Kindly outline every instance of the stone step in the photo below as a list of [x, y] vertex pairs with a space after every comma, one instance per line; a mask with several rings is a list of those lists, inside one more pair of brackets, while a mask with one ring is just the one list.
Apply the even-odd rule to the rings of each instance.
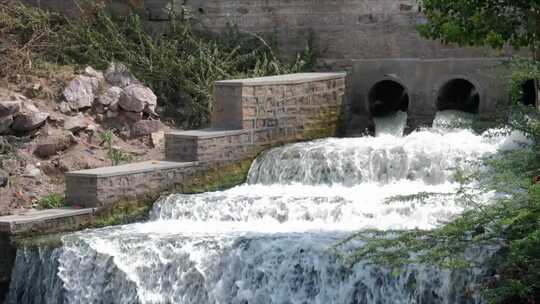
[[110, 205], [123, 199], [132, 199], [163, 191], [183, 182], [184, 178], [191, 176], [197, 163], [191, 162], [149, 161], [134, 163], [124, 165], [77, 171], [66, 173], [66, 203], [72, 206], [79, 206], [87, 208], [92, 207], [102, 207]]
[[234, 130], [212, 129], [203, 129], [192, 131], [176, 131], [165, 134], [165, 151], [166, 159], [170, 161], [195, 162], [212, 162], [225, 163], [244, 158], [247, 155], [252, 151], [253, 143], [253, 138], [251, 130]]
[[24, 213], [0, 217], [0, 234], [18, 235], [19, 234], [36, 232], [41, 234], [50, 231], [55, 231], [53, 232], [75, 230], [85, 225], [92, 217], [96, 210], [93, 208], [88, 208], [84, 209], [57, 209], [37, 210], [33, 209], [27, 210]]

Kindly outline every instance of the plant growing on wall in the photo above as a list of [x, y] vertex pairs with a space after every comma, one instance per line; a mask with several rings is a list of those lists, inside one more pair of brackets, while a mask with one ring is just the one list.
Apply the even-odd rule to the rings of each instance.
[[113, 130], [107, 130], [107, 131], [101, 134], [101, 139], [107, 150], [107, 155], [111, 161], [113, 166], [119, 165], [120, 164], [124, 162], [129, 162], [132, 158], [130, 155], [113, 146], [113, 139], [114, 135], [112, 131]]

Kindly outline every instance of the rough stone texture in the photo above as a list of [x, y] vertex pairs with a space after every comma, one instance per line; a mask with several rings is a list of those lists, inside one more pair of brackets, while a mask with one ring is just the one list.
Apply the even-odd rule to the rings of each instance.
[[153, 133], [157, 132], [162, 129], [163, 125], [162, 124], [159, 120], [140, 120], [132, 125], [130, 135], [133, 137], [138, 137], [143, 136], [150, 135]]
[[13, 122], [13, 117], [11, 116], [8, 116], [4, 117], [0, 117], [0, 134], [2, 134], [6, 133], [10, 131], [10, 128]]
[[108, 67], [104, 74], [105, 79], [110, 85], [119, 87], [123, 88], [132, 84], [141, 84], [133, 75], [125, 65], [120, 63], [116, 63], [112, 62]]
[[85, 117], [81, 114], [78, 115], [73, 117], [68, 118], [65, 122], [63, 126], [65, 130], [72, 132], [77, 132], [86, 129], [90, 124], [90, 123], [89, 119]]
[[116, 105], [119, 101], [123, 91], [121, 87], [119, 87], [114, 86], [109, 88], [98, 98], [98, 102], [103, 105], [108, 106], [112, 106]]
[[24, 103], [21, 112], [15, 117], [11, 128], [15, 131], [21, 132], [25, 132], [33, 130], [43, 125], [46, 121], [50, 114], [45, 112], [40, 112], [36, 107], [28, 103]]
[[155, 94], [147, 87], [140, 85], [136, 84], [132, 84], [123, 89], [124, 91], [120, 98], [119, 105], [123, 110], [134, 112], [142, 112], [147, 107], [153, 111], [157, 103], [157, 98]]
[[66, 87], [63, 92], [64, 97], [72, 110], [78, 110], [84, 108], [91, 107], [96, 96], [95, 95], [99, 88], [100, 82], [98, 78], [86, 76], [87, 75], [78, 75]]
[[353, 61], [353, 68], [350, 74], [349, 94], [345, 111], [346, 115], [346, 135], [361, 135], [368, 126], [371, 116], [369, 108], [369, 92], [379, 81], [390, 80], [403, 84], [409, 96], [408, 117], [408, 129], [413, 129], [423, 125], [431, 125], [436, 114], [437, 110], [436, 104], [440, 90], [445, 84], [454, 79], [465, 79], [473, 84], [480, 96], [480, 103], [478, 111], [481, 117], [490, 117], [500, 111], [500, 106], [508, 103], [508, 95], [506, 89], [507, 80], [510, 75], [508, 65], [504, 63], [504, 59], [492, 59], [480, 58], [476, 59], [391, 59], [357, 60]]
[[7, 100], [3, 101], [0, 101], [0, 117], [4, 117], [12, 115], [14, 115], [20, 112], [22, 107], [22, 102], [17, 100]]
[[74, 143], [73, 138], [72, 138], [66, 134], [60, 135], [54, 135], [45, 137], [40, 139], [36, 145], [35, 154], [42, 158], [47, 158], [67, 149]]

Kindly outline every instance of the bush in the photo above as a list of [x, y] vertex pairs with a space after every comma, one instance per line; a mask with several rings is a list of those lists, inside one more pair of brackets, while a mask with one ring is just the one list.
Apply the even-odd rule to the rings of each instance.
[[61, 16], [19, 4], [0, 4], [0, 33], [16, 37], [18, 49], [29, 52], [27, 63], [35, 58], [45, 58], [51, 62], [76, 65], [88, 65], [103, 69], [112, 61], [121, 62], [127, 65], [138, 78], [153, 89], [158, 97], [158, 102], [168, 110], [164, 113], [179, 113], [178, 126], [185, 128], [194, 128], [207, 126], [212, 108], [212, 87], [214, 81], [219, 80], [280, 74], [311, 70], [315, 63], [315, 53], [307, 40], [305, 52], [298, 55], [295, 61], [289, 64], [283, 63], [277, 56], [273, 47], [258, 35], [240, 32], [236, 27], [230, 27], [226, 33], [219, 35], [194, 30], [188, 23], [172, 18], [167, 29], [160, 34], [153, 35], [136, 13], [119, 19], [109, 15], [103, 7], [95, 5], [81, 7], [81, 17], [74, 19], [67, 19]]
[[64, 197], [60, 194], [56, 193], [52, 193], [40, 199], [37, 204], [40, 209], [53, 209], [60, 208], [65, 206], [64, 201]]

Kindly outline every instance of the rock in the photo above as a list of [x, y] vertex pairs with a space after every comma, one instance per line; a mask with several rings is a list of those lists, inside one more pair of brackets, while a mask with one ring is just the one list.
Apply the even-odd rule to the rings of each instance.
[[15, 159], [6, 159], [2, 161], [2, 168], [12, 175], [14, 175], [16, 174], [19, 167], [19, 162]]
[[47, 158], [67, 149], [71, 147], [74, 143], [71, 137], [65, 134], [60, 135], [50, 136], [40, 139], [37, 144], [34, 153], [38, 156], [42, 158]]
[[40, 127], [44, 124], [49, 116], [49, 113], [44, 112], [40, 112], [36, 107], [28, 103], [24, 103], [21, 112], [15, 117], [13, 123], [11, 127], [14, 131], [23, 132], [31, 131]]
[[19, 113], [22, 109], [22, 103], [21, 101], [13, 100], [3, 100], [5, 101], [0, 101], [0, 117], [3, 117], [15, 115]]
[[106, 117], [109, 118], [114, 118], [118, 117], [119, 113], [118, 115], [118, 112], [110, 110], [109, 109], [106, 113]]
[[138, 137], [148, 135], [150, 135], [161, 130], [162, 126], [161, 122], [158, 120], [142, 120], [137, 122], [131, 126], [131, 131], [130, 135], [133, 137]]
[[4, 187], [8, 184], [9, 178], [9, 174], [5, 171], [1, 169], [0, 170], [0, 187]]
[[99, 71], [96, 70], [89, 66], [84, 69], [83, 74], [84, 75], [98, 79], [99, 82], [101, 83], [105, 81], [105, 80], [103, 72]]
[[140, 82], [138, 81], [124, 64], [112, 62], [109, 65], [104, 75], [105, 79], [110, 85], [119, 87], [123, 88], [128, 86], [132, 84], [140, 84]]
[[3, 134], [8, 133], [13, 122], [14, 121], [12, 116], [8, 116], [0, 118], [0, 134]]
[[99, 79], [83, 75], [79, 75], [74, 79], [70, 82], [63, 92], [64, 97], [72, 110], [78, 110], [84, 108], [91, 107], [95, 98], [95, 94], [96, 94], [99, 88]]
[[88, 119], [82, 115], [78, 115], [78, 116], [71, 117], [67, 119], [64, 123], [64, 129], [71, 132], [75, 133], [84, 130], [88, 127], [90, 123]]
[[93, 124], [90, 124], [86, 129], [87, 132], [91, 133], [95, 133], [99, 130], [98, 129], [97, 125]]
[[134, 112], [142, 112], [148, 106], [155, 108], [155, 106], [157, 103], [157, 98], [155, 94], [147, 87], [134, 84], [136, 85], [131, 85], [125, 88], [123, 93], [120, 99], [119, 106], [123, 109], [127, 111]]
[[107, 106], [118, 103], [123, 92], [123, 89], [119, 87], [114, 86], [109, 88], [103, 93], [103, 94], [99, 96], [98, 101], [101, 104]]
[[128, 124], [132, 124], [139, 121], [143, 119], [143, 113], [141, 112], [131, 112], [121, 111], [119, 113], [122, 118], [124, 118], [124, 121]]
[[25, 168], [25, 170], [23, 175], [26, 177], [34, 177], [32, 178], [39, 177], [41, 174], [41, 170], [34, 165], [30, 164], [28, 164]]
[[93, 109], [96, 114], [104, 114], [106, 110], [104, 105], [97, 103], [95, 105], [94, 103]]
[[161, 146], [161, 143], [164, 141], [165, 133], [164, 131], [159, 131], [151, 134], [151, 142], [153, 147], [155, 148]]
[[58, 106], [58, 108], [60, 112], [65, 114], [71, 112], [72, 110], [70, 104], [68, 102], [62, 101]]

